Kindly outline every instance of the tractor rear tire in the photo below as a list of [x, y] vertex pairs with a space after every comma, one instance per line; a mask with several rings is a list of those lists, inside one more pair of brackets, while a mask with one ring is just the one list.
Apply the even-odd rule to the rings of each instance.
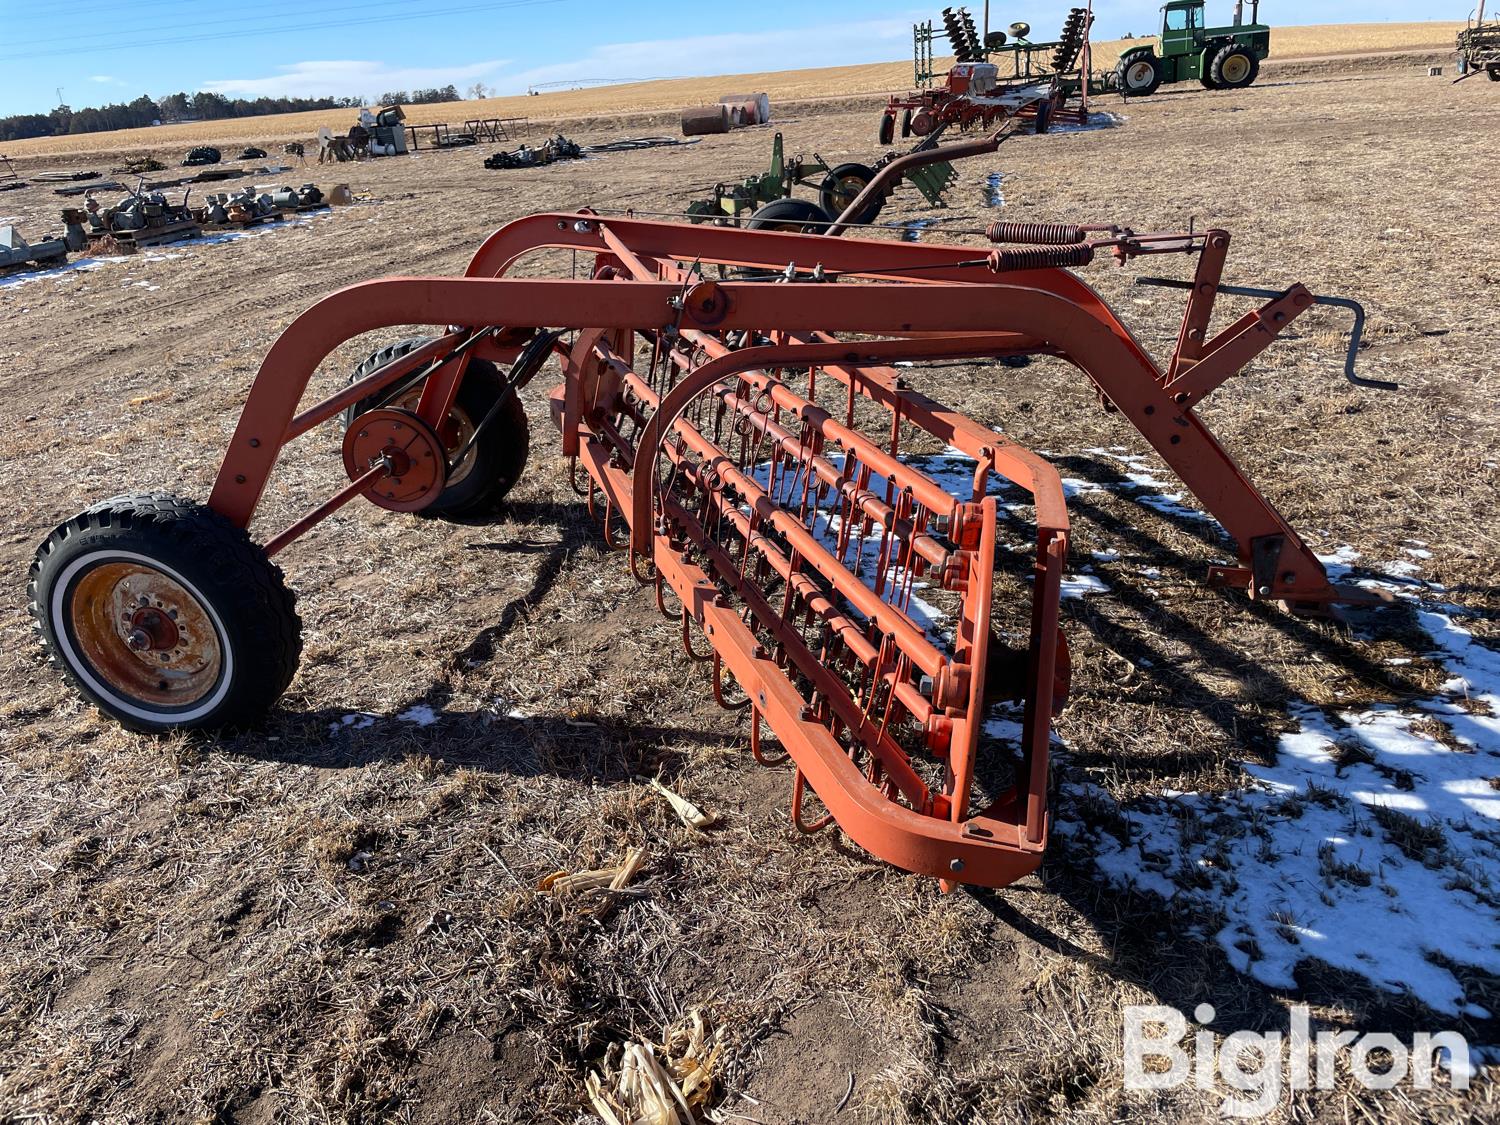
[[1258, 75], [1259, 61], [1253, 53], [1246, 48], [1231, 45], [1223, 48], [1216, 54], [1210, 69], [1210, 77], [1221, 89], [1240, 89], [1250, 86]]
[[828, 212], [817, 204], [807, 200], [792, 198], [786, 198], [768, 203], [754, 212], [746, 224], [747, 229], [823, 234], [832, 221]]
[[[862, 164], [850, 162], [838, 165], [831, 169], [820, 184], [820, 205], [831, 217], [838, 218], [877, 175], [873, 169]], [[866, 203], [859, 214], [848, 220], [853, 223], [864, 224], [873, 222], [883, 207], [884, 199], [876, 198]]]
[[1161, 84], [1163, 76], [1163, 70], [1160, 59], [1150, 53], [1119, 61], [1115, 71], [1118, 88], [1124, 97], [1144, 97], [1153, 94]]
[[885, 146], [893, 143], [895, 130], [895, 117], [893, 113], [887, 111], [882, 113], [877, 134], [878, 144]]
[[125, 495], [98, 503], [57, 527], [41, 545], [29, 572], [28, 607], [48, 653], [72, 686], [103, 712], [128, 728], [148, 733], [249, 725], [267, 711], [293, 679], [301, 652], [301, 622], [281, 571], [241, 528], [205, 506], [163, 493]]
[[[438, 430], [451, 458], [496, 405], [502, 394], [507, 397], [498, 415], [473, 444], [461, 462], [451, 467], [446, 487], [432, 503], [416, 513], [422, 517], [462, 520], [494, 515], [523, 473], [529, 453], [529, 425], [520, 396], [511, 391], [503, 373], [490, 362], [471, 358], [448, 418]], [[379, 350], [360, 363], [351, 374], [350, 383], [429, 342], [427, 337], [410, 337]], [[360, 400], [346, 410], [344, 419], [347, 428], [359, 415], [380, 405], [415, 410], [422, 391], [418, 386], [387, 402], [379, 395]]]
[[1199, 80], [1202, 87], [1208, 90], [1216, 90], [1221, 87], [1215, 82], [1210, 73], [1206, 72], [1201, 74]]

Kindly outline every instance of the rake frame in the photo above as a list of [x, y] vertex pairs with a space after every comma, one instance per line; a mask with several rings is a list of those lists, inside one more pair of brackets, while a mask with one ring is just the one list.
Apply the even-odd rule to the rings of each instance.
[[[1004, 885], [1037, 868], [1046, 844], [1049, 720], [1067, 691], [1067, 652], [1057, 623], [1069, 528], [1060, 479], [1048, 462], [908, 387], [894, 363], [1048, 354], [1070, 361], [1143, 435], [1239, 544], [1240, 568], [1216, 568], [1215, 581], [1243, 586], [1251, 598], [1316, 609], [1343, 598], [1315, 556], [1236, 466], [1192, 409], [1313, 302], [1298, 285], [1210, 340], [1205, 331], [1229, 236], [1218, 230], [1180, 237], [1172, 247], [1199, 254], [1198, 272], [1173, 360], [1161, 369], [1090, 286], [1062, 268], [1012, 269], [966, 248], [652, 222], [585, 212], [534, 215], [503, 226], [482, 245], [462, 278], [393, 278], [357, 284], [322, 299], [287, 328], [261, 364], [208, 504], [240, 527], [248, 527], [281, 449], [348, 406], [401, 381], [423, 380], [417, 414], [432, 427], [445, 417], [472, 358], [513, 363], [534, 329], [576, 329], [572, 342], [553, 345], [565, 375], [550, 399], [564, 454], [587, 469], [589, 508], [601, 493], [607, 539], [614, 516], [625, 519], [632, 569], [679, 600], [685, 645], [714, 666], [716, 698], [727, 705], [722, 676], [726, 668], [747, 696], [756, 759], [765, 719], [795, 765], [793, 804], [799, 827], [808, 786], [853, 841], [887, 862], [952, 883]], [[1035, 505], [1036, 557], [1024, 685], [1023, 758], [1011, 789], [978, 813], [967, 808], [985, 697], [996, 502], [984, 489], [991, 471], [1030, 491]], [[830, 470], [814, 463], [829, 440], [866, 467], [862, 480], [834, 479], [845, 516], [878, 529], [895, 565], [964, 595], [951, 647], [940, 653], [904, 617], [899, 603], [834, 573], [771, 495], [781, 459], [822, 488]], [[443, 335], [299, 414], [295, 410], [317, 366], [341, 343], [368, 331], [414, 323], [445, 326]], [[896, 458], [901, 421], [914, 423], [978, 462], [969, 500], [932, 492]], [[778, 374], [794, 368], [841, 383], [852, 423], [857, 399], [880, 405], [895, 417], [889, 449], [868, 446]], [[765, 483], [708, 439], [688, 411], [717, 396], [777, 448]], [[944, 767], [941, 783], [919, 777], [871, 705], [883, 697], [886, 709], [919, 723], [924, 745]], [[507, 276], [519, 259], [546, 248], [594, 255], [585, 279], [518, 279]], [[854, 687], [830, 670], [795, 617], [820, 618], [861, 670]], [[368, 471], [265, 545], [278, 552], [375, 481]], [[708, 280], [703, 265], [780, 271], [779, 280]], [[684, 474], [696, 511], [657, 479], [661, 461]], [[1172, 244], [1172, 236], [1127, 236], [1110, 244], [1124, 258], [1122, 246]], [[653, 348], [649, 375], [634, 370], [637, 336]], [[710, 653], [692, 650], [689, 621], [708, 637]], [[779, 609], [758, 574], [779, 582]]]

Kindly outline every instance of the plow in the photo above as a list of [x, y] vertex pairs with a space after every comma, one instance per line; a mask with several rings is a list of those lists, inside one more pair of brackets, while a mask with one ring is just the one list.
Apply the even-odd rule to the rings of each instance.
[[[792, 821], [804, 833], [835, 825], [874, 857], [944, 883], [1004, 886], [1038, 867], [1048, 840], [1049, 735], [1072, 678], [1059, 604], [1071, 530], [1062, 482], [1049, 461], [928, 396], [918, 385], [924, 363], [970, 361], [1002, 380], [1005, 358], [1048, 355], [1066, 362], [1154, 448], [1237, 542], [1238, 564], [1215, 567], [1211, 582], [1313, 614], [1359, 594], [1333, 585], [1320, 562], [1216, 440], [1194, 408], [1320, 299], [1299, 283], [1278, 291], [1217, 333], [1207, 331], [1214, 306], [1220, 283], [1231, 236], [1223, 230], [1138, 233], [1117, 224], [993, 223], [988, 246], [919, 244], [791, 231], [658, 222], [586, 211], [530, 215], [494, 232], [460, 277], [398, 277], [361, 283], [321, 299], [286, 329], [263, 359], [206, 504], [153, 491], [106, 499], [62, 524], [42, 543], [30, 573], [30, 606], [45, 645], [73, 686], [112, 718], [143, 732], [249, 725], [271, 708], [295, 675], [301, 645], [295, 599], [276, 560], [355, 498], [392, 511], [470, 520], [498, 513], [525, 468], [530, 439], [522, 398], [543, 371], [557, 372], [545, 401], [575, 488], [610, 545], [676, 627], [717, 703], [745, 713], [750, 756], [788, 773]], [[1075, 269], [1167, 253], [1196, 259], [1177, 347], [1166, 364], [1156, 362]], [[264, 530], [255, 517], [274, 469], [324, 426], [340, 434], [339, 486], [288, 526]], [[321, 365], [346, 340], [412, 323], [431, 331], [375, 351], [339, 391], [313, 404], [301, 400]], [[552, 277], [514, 277], [515, 267], [572, 258], [584, 268]], [[997, 712], [1012, 717], [1013, 735], [991, 734]]]

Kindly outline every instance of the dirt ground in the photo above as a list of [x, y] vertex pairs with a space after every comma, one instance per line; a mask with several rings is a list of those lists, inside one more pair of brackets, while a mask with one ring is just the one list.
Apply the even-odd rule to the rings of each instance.
[[[803, 839], [787, 823], [790, 775], [753, 764], [738, 717], [713, 707], [708, 678], [598, 534], [569, 487], [537, 381], [530, 396], [533, 460], [501, 523], [457, 526], [351, 505], [278, 559], [298, 593], [306, 642], [299, 677], [262, 728], [236, 737], [151, 739], [123, 732], [79, 701], [47, 666], [26, 612], [25, 569], [51, 527], [99, 497], [153, 487], [204, 498], [260, 358], [291, 319], [328, 290], [383, 274], [457, 274], [486, 233], [516, 215], [583, 206], [675, 211], [715, 182], [761, 168], [771, 135], [755, 128], [688, 147], [609, 155], [532, 172], [487, 172], [476, 149], [297, 172], [277, 179], [347, 179], [365, 201], [301, 225], [218, 245], [190, 244], [0, 289], [0, 418], [17, 498], [0, 539], [0, 950], [0, 1121], [573, 1121], [587, 1113], [583, 1081], [610, 1044], [634, 1034], [654, 1040], [692, 1008], [723, 1034], [716, 1108], [726, 1122], [1196, 1120], [1215, 1115], [1223, 1091], [1124, 1092], [1118, 1053], [1124, 1004], [1215, 1005], [1218, 1029], [1284, 1027], [1289, 1003], [1308, 1002], [1321, 1026], [1365, 1031], [1458, 1027], [1476, 1044], [1499, 1044], [1500, 978], [1464, 975], [1472, 1012], [1454, 1018], [1310, 959], [1291, 988], [1271, 988], [1232, 967], [1196, 913], [1102, 879], [1074, 835], [1058, 840], [1040, 874], [1000, 892], [954, 893], [877, 864], [828, 833]], [[989, 175], [1001, 171], [1005, 218], [1123, 222], [1142, 230], [1213, 224], [1234, 233], [1227, 281], [1356, 296], [1370, 312], [1361, 373], [1401, 383], [1395, 394], [1353, 388], [1340, 378], [1342, 319], [1319, 311], [1214, 396], [1203, 415], [1310, 544], [1384, 561], [1425, 540], [1422, 579], [1442, 585], [1480, 643], [1500, 647], [1496, 441], [1500, 436], [1500, 181], [1487, 174], [1500, 115], [1496, 86], [1427, 78], [1411, 70], [1313, 74], [1225, 94], [1182, 88], [1122, 107], [1115, 128], [1013, 139], [993, 157], [964, 163], [945, 211], [902, 189], [881, 220], [935, 219], [922, 238], [990, 222]], [[1442, 676], [1406, 610], [1360, 626], [1307, 623], [1204, 588], [1200, 575], [1224, 547], [1197, 525], [1103, 490], [1074, 503], [1074, 560], [1088, 560], [1110, 591], [1064, 604], [1074, 663], [1072, 702], [1058, 721], [1060, 791], [1089, 782], [1122, 803], [1145, 791], [1210, 790], [1242, 782], [1241, 761], [1273, 761], [1291, 698], [1356, 706], [1432, 693]], [[1058, 363], [1018, 369], [941, 368], [919, 374], [924, 389], [1051, 458], [1071, 478], [1118, 480], [1102, 449], [1146, 444]], [[1277, 1121], [1500, 1120], [1491, 1073], [1464, 1092], [1337, 1088], [1281, 1099]], [[649, 852], [638, 895], [601, 921], [562, 909], [533, 889], [544, 874], [614, 863], [631, 844]], [[284, 459], [253, 530], [278, 530], [339, 482], [338, 435], [325, 428]], [[1170, 258], [1120, 272], [1099, 263], [1084, 271], [1159, 358], [1176, 337], [1177, 295], [1130, 285], [1134, 272], [1184, 274]], [[867, 108], [780, 120], [789, 148], [838, 161], [874, 157], [875, 112]], [[57, 197], [37, 187], [0, 194], [0, 214], [33, 237], [56, 225]], [[660, 774], [724, 822], [692, 833], [638, 777]], [[381, 340], [346, 346], [319, 376], [325, 392]], [[1096, 834], [1081, 800], [1059, 808]]]

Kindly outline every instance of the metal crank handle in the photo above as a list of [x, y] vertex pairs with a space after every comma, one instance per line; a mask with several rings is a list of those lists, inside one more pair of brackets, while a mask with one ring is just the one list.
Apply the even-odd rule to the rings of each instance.
[[[1351, 298], [1315, 295], [1312, 300], [1316, 304], [1333, 306], [1350, 310], [1353, 319], [1344, 367], [1344, 376], [1352, 384], [1366, 388], [1384, 390], [1399, 390], [1397, 382], [1361, 377], [1354, 372], [1366, 316], [1363, 306]], [[1284, 292], [1259, 288], [1221, 284], [1216, 286], [1216, 291], [1224, 294], [1270, 300], [1282, 297]], [[1135, 277], [1134, 284], [1189, 290], [1194, 288], [1193, 281], [1155, 277]]]

